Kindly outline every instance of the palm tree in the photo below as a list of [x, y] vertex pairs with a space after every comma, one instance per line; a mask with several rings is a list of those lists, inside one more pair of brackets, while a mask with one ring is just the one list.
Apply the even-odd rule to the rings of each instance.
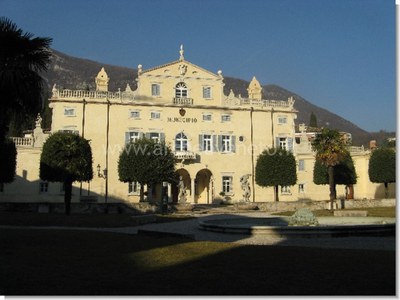
[[346, 156], [347, 150], [346, 148], [347, 144], [343, 138], [339, 131], [327, 128], [324, 128], [316, 137], [312, 143], [313, 150], [316, 151], [316, 159], [328, 168], [328, 173], [330, 193], [331, 211], [333, 208], [333, 202], [336, 197], [335, 188], [334, 167], [343, 161]]
[[20, 114], [35, 116], [40, 111], [42, 100], [43, 80], [39, 73], [46, 71], [51, 57], [51, 52], [49, 47], [53, 39], [47, 38], [33, 37], [33, 34], [21, 30], [9, 18], [1, 17], [0, 20], [0, 116], [0, 142], [4, 139], [7, 133], [11, 115]]

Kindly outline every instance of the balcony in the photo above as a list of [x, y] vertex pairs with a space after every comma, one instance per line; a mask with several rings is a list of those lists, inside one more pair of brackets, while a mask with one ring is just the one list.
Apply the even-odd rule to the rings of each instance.
[[173, 99], [173, 104], [192, 105], [193, 105], [193, 98], [180, 97], [176, 97], [174, 98]]
[[34, 145], [34, 141], [32, 137], [12, 137], [12, 140], [17, 147], [33, 147]]
[[194, 152], [190, 151], [174, 151], [173, 154], [174, 152], [175, 159], [186, 160], [192, 160], [196, 159], [196, 154]]

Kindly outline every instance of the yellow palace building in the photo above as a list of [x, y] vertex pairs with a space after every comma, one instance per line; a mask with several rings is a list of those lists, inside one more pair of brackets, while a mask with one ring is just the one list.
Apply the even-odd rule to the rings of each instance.
[[[101, 69], [95, 79], [96, 91], [59, 89], [54, 85], [49, 103], [52, 110], [52, 132], [61, 131], [74, 132], [91, 141], [95, 176], [91, 182], [74, 182], [73, 201], [78, 202], [88, 195], [100, 203], [117, 201], [139, 203], [139, 187], [137, 183], [123, 183], [118, 180], [118, 158], [126, 143], [144, 137], [166, 142], [174, 152], [176, 163], [176, 170], [182, 181], [168, 185], [169, 202], [178, 202], [179, 193], [184, 192], [186, 203], [210, 204], [219, 200], [261, 202], [273, 201], [273, 188], [261, 188], [255, 182], [254, 171], [258, 155], [267, 148], [282, 147], [294, 153], [298, 164], [298, 183], [294, 186], [280, 188], [280, 201], [295, 201], [299, 199], [324, 200], [328, 199], [328, 187], [313, 185], [312, 176], [314, 156], [307, 138], [301, 137], [296, 144], [295, 131], [296, 112], [292, 96], [287, 101], [262, 99], [262, 87], [255, 77], [250, 81], [247, 99], [230, 91], [229, 95], [224, 95], [224, 78], [220, 70], [214, 73], [204, 69], [186, 60], [181, 46], [178, 60], [148, 69], [138, 66], [137, 89], [133, 91], [129, 85], [115, 92], [108, 91], [109, 78], [105, 69]], [[0, 200], [26, 202], [63, 201], [63, 184], [43, 182], [39, 179], [39, 169], [40, 149], [47, 135], [40, 128], [40, 118], [32, 136], [14, 139], [18, 151], [16, 180], [12, 183], [1, 185]], [[372, 199], [378, 196], [379, 186], [368, 181], [368, 166], [369, 150], [355, 149], [353, 157], [359, 181], [354, 188], [354, 197]], [[148, 200], [159, 200], [161, 195], [161, 186], [146, 186]]]

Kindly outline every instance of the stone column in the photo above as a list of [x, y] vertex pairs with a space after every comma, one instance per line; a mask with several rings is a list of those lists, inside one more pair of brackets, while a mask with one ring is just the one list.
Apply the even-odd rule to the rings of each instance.
[[191, 181], [191, 203], [194, 204], [195, 204], [195, 178], [192, 178]]

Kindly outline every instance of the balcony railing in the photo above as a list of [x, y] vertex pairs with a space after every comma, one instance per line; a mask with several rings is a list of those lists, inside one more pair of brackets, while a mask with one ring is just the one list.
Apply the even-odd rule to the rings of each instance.
[[180, 104], [189, 105], [193, 105], [193, 98], [180, 97], [177, 97], [173, 98], [173, 104]]
[[12, 137], [12, 140], [17, 147], [33, 147], [33, 138], [31, 137]]
[[191, 159], [196, 159], [196, 154], [194, 152], [188, 151], [174, 151], [173, 154], [174, 152], [175, 159], [186, 159], [184, 160]]

